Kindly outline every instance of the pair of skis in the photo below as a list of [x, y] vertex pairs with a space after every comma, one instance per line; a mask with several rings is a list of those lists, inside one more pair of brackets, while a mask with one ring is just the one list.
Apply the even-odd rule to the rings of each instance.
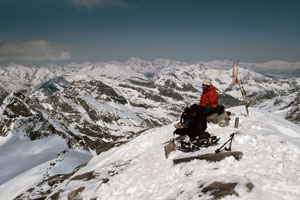
[[220, 139], [215, 136], [211, 136], [207, 138], [198, 138], [191, 142], [192, 141], [182, 140], [178, 140], [177, 139], [178, 145], [176, 145], [178, 150], [185, 152], [190, 152], [199, 150], [201, 148], [206, 148], [213, 145], [217, 144], [217, 143]]
[[[208, 147], [217, 143], [220, 139], [215, 136], [213, 136], [206, 138], [199, 138], [192, 142], [188, 141], [184, 141], [186, 140], [180, 138], [181, 136], [174, 138], [174, 134], [173, 137], [173, 138], [166, 143], [168, 144], [164, 146], [165, 153], [166, 159], [172, 151], [179, 150], [180, 150], [184, 152], [188, 152], [198, 150], [202, 147]], [[176, 143], [179, 143], [179, 145], [177, 144], [176, 146]]]
[[[230, 134], [230, 137], [222, 146], [215, 150], [215, 154], [216, 154], [220, 153], [223, 149], [226, 151], [231, 151], [232, 142], [234, 137], [237, 132], [237, 131], [239, 124], [239, 119], [237, 116], [235, 119], [234, 128], [237, 130], [234, 133]], [[164, 146], [165, 154], [166, 158], [168, 158], [169, 154], [177, 149], [175, 144], [175, 140], [181, 136], [179, 136], [175, 139], [173, 134], [173, 138], [167, 142], [168, 144]], [[221, 138], [217, 138], [214, 136], [213, 136], [214, 138], [213, 139], [215, 141], [210, 144], [216, 144], [219, 140]], [[228, 147], [224, 147], [228, 144], [229, 142], [229, 146]], [[213, 138], [209, 138], [208, 137], [208, 141], [211, 139]]]
[[249, 103], [245, 90], [243, 84], [240, 73], [239, 72], [239, 61], [233, 63], [233, 74], [232, 72], [233, 79], [233, 83], [238, 84], [239, 86], [239, 88], [241, 92], [243, 100], [245, 104], [247, 116], [249, 116], [249, 112], [248, 108], [250, 104]]

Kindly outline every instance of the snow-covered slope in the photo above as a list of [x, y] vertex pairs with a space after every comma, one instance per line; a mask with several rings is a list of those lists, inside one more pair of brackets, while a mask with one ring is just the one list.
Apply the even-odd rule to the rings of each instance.
[[[171, 153], [168, 159], [165, 158], [164, 149], [165, 142], [172, 138], [172, 133], [174, 129], [172, 124], [147, 131], [127, 144], [114, 148], [91, 159], [86, 166], [82, 166], [67, 176], [58, 180], [55, 176], [42, 181], [36, 186], [32, 185], [30, 189], [24, 192], [28, 187], [20, 188], [17, 193], [7, 189], [20, 185], [18, 179], [12, 180], [0, 186], [0, 197], [12, 197], [19, 192], [24, 193], [16, 199], [31, 199], [45, 197], [49, 198], [54, 196], [61, 199], [66, 199], [72, 197], [78, 199], [211, 199], [208, 193], [203, 192], [203, 188], [214, 182], [237, 183], [234, 189], [234, 194], [223, 198], [225, 199], [276, 199], [296, 200], [300, 198], [300, 131], [299, 126], [261, 110], [255, 109], [250, 109], [250, 117], [244, 116], [244, 107], [235, 107], [230, 109], [234, 116], [240, 118], [240, 126], [238, 130], [233, 129], [233, 119], [228, 127], [222, 128], [216, 125], [209, 124], [208, 130], [221, 138], [219, 145], [207, 148], [191, 153], [185, 153], [178, 151]], [[229, 138], [230, 133], [237, 131], [232, 146], [232, 151], [241, 151], [243, 155], [242, 159], [238, 161], [231, 156], [219, 162], [210, 162], [199, 160], [174, 165], [172, 159], [198, 154], [211, 153]], [[41, 165], [34, 170], [41, 171], [46, 170], [46, 165]], [[34, 172], [29, 171], [19, 176], [25, 177]]]
[[0, 138], [1, 147], [0, 148], [0, 163], [1, 169], [0, 188], [0, 195], [1, 199], [13, 199], [19, 192], [27, 190], [32, 186], [49, 177], [57, 174], [68, 173], [72, 172], [74, 168], [83, 163], [86, 163], [92, 156], [90, 152], [69, 149], [64, 140], [58, 136], [52, 136], [43, 139], [32, 141], [20, 133], [8, 136], [7, 138]]

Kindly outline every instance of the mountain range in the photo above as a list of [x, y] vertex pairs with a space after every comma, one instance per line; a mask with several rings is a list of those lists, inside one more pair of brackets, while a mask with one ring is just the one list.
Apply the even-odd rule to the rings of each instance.
[[[145, 61], [138, 58], [132, 58], [125, 62], [100, 62], [94, 63], [86, 62], [81, 64], [73, 63], [63, 66], [56, 65], [38, 66], [23, 66], [15, 64], [0, 68], [0, 134], [2, 174], [6, 174], [0, 180], [0, 187], [8, 189], [10, 184], [22, 183], [16, 194], [6, 193], [0, 193], [6, 197], [14, 199], [29, 199], [38, 198], [47, 199], [66, 198], [71, 190], [85, 187], [85, 181], [96, 180], [102, 184], [109, 182], [109, 178], [117, 175], [131, 168], [133, 158], [104, 162], [111, 159], [106, 154], [118, 157], [114, 151], [124, 151], [121, 155], [126, 156], [126, 147], [130, 149], [136, 147], [128, 145], [141, 138], [153, 133], [158, 134], [159, 131], [171, 131], [170, 125], [178, 120], [185, 107], [198, 102], [202, 91], [202, 81], [206, 78], [211, 79], [220, 96], [220, 102], [227, 109], [238, 106], [238, 111], [241, 116], [244, 111], [242, 95], [237, 84], [232, 84], [232, 61], [215, 61], [190, 64], [164, 59], [158, 59], [154, 61]], [[288, 70], [283, 70], [282, 66], [287, 64], [281, 61], [274, 61], [265, 64], [240, 63], [240, 77], [250, 102], [250, 111], [251, 123], [256, 123], [255, 119], [262, 115], [259, 111], [268, 113], [296, 124], [288, 126], [297, 127], [300, 123], [300, 80], [298, 64], [290, 64]], [[68, 187], [61, 184], [72, 181], [79, 180], [81, 187]], [[86, 195], [91, 199], [97, 197], [97, 182], [92, 187], [95, 195]], [[23, 155], [22, 148], [28, 149], [28, 153]], [[45, 185], [51, 186], [49, 190], [43, 191]], [[92, 165], [101, 166], [97, 171]], [[30, 179], [30, 174], [34, 174], [36, 178]], [[246, 179], [238, 178], [239, 181], [246, 182]], [[99, 173], [104, 169], [106, 176]], [[23, 161], [22, 165], [11, 167], [19, 163]], [[166, 133], [161, 139], [170, 136]], [[79, 189], [75, 196], [83, 190]], [[269, 67], [277, 68], [272, 71]], [[184, 193], [185, 197], [191, 194]], [[167, 198], [176, 198], [171, 196]]]

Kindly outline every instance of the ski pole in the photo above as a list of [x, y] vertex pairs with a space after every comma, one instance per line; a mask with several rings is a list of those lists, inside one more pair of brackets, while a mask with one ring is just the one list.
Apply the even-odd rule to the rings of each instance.
[[228, 148], [226, 147], [224, 148], [226, 152], [227, 151], [231, 151], [231, 147], [233, 138], [235, 134], [236, 133], [233, 133], [229, 136], [231, 136], [230, 139], [230, 143]]
[[231, 151], [231, 148], [234, 135], [237, 134], [237, 130], [239, 125], [239, 117], [237, 117], [235, 118], [234, 129], [235, 127], [236, 131], [230, 135], [231, 137], [230, 143], [228, 149], [226, 146], [225, 149], [227, 151]]
[[215, 149], [215, 153], [219, 153], [224, 146], [230, 141], [232, 140], [234, 133], [233, 133], [229, 136], [231, 136], [221, 147], [216, 150]]

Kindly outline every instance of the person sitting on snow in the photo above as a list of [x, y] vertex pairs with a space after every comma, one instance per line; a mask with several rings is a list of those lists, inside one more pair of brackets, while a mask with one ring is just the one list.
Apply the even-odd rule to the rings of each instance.
[[187, 135], [189, 136], [191, 141], [194, 140], [197, 136], [202, 137], [209, 137], [209, 133], [205, 132], [205, 131], [207, 127], [207, 119], [206, 121], [207, 116], [217, 111], [218, 102], [218, 98], [219, 96], [214, 87], [209, 79], [205, 79], [202, 85], [203, 89], [203, 91], [199, 104], [195, 104], [190, 107], [187, 107], [183, 113], [181, 117], [180, 122], [174, 127], [178, 128], [174, 131], [175, 134], [182, 135]]
[[210, 80], [209, 79], [205, 79], [202, 84], [203, 91], [200, 101], [198, 105], [204, 108], [206, 116], [216, 112], [218, 104], [218, 98], [219, 96], [214, 86], [212, 85]]

